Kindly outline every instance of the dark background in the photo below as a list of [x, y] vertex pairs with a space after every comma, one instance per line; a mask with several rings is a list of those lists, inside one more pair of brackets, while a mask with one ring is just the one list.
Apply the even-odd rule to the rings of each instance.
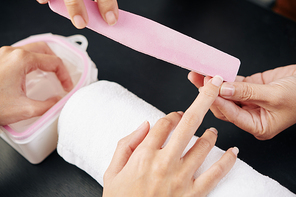
[[[245, 76], [277, 67], [296, 63], [296, 23], [247, 1], [243, 0], [134, 0], [119, 0], [119, 8], [138, 14], [156, 21], [239, 58], [242, 62], [239, 74]], [[99, 79], [107, 80], [116, 82], [127, 88], [132, 92], [166, 113], [179, 110], [185, 111], [199, 92], [186, 78], [189, 71], [145, 55], [123, 46], [88, 29], [78, 30], [66, 19], [52, 12], [47, 5], [41, 5], [33, 0], [15, 0], [13, 1], [0, 1], [0, 46], [10, 45], [31, 35], [49, 32], [65, 36], [80, 34], [86, 36], [89, 42], [88, 53], [99, 69]], [[0, 138], [0, 196], [100, 196], [103, 188], [92, 178], [76, 167], [64, 161], [55, 151], [39, 165], [32, 165]], [[236, 145], [240, 150], [239, 157], [259, 172], [276, 180], [281, 184], [296, 193], [296, 127], [292, 126], [272, 139], [265, 141], [260, 141], [230, 123], [217, 120], [210, 111], [196, 134], [200, 136], [206, 128], [215, 127], [219, 130], [219, 137], [216, 145], [224, 150]]]

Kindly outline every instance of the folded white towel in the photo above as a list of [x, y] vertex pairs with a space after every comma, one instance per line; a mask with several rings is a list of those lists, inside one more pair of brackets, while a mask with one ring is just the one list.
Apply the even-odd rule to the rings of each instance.
[[[59, 131], [58, 152], [66, 161], [77, 166], [89, 174], [103, 186], [103, 176], [106, 170], [109, 165], [119, 140], [134, 131], [140, 124], [146, 120], [152, 125], [165, 114], [136, 96], [121, 86], [115, 83], [106, 81], [100, 81], [79, 90], [69, 99], [61, 113], [58, 128]], [[233, 169], [224, 177], [213, 191], [207, 196], [232, 197], [261, 197], [265, 196], [272, 197], [296, 196], [287, 189], [272, 179], [259, 173], [238, 158]], [[224, 151], [216, 147], [214, 147], [202, 165], [196, 173], [197, 176], [208, 168], [221, 157]], [[185, 152], [193, 145], [197, 137], [193, 137]]]

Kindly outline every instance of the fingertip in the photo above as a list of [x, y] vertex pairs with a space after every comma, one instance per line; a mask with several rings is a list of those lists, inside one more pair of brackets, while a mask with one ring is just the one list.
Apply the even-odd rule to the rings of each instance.
[[48, 99], [44, 101], [40, 101], [43, 102], [43, 106], [46, 110], [45, 109], [43, 113], [44, 113], [52, 107], [63, 98], [60, 96], [53, 96], [55, 97], [48, 98]]
[[67, 81], [63, 83], [63, 87], [66, 92], [70, 92], [74, 87], [72, 80], [70, 79], [71, 80], [67, 80]]
[[204, 82], [204, 76], [200, 74], [196, 73], [193, 71], [189, 72], [191, 73], [188, 73], [187, 79], [188, 78], [190, 82], [198, 88], [203, 86], [204, 85], [203, 80]]
[[85, 5], [83, 0], [64, 0], [64, 2], [72, 22], [75, 27], [79, 29], [85, 28], [87, 24], [89, 19], [88, 18], [87, 9], [86, 11]]
[[193, 75], [194, 75], [193, 71], [190, 71], [187, 76], [188, 80], [192, 82]]
[[182, 117], [184, 113], [183, 111], [182, 111], [178, 111], [177, 113], [181, 115]]
[[108, 11], [105, 15], [105, 20], [109, 26], [112, 26], [116, 24], [117, 23], [117, 19], [116, 15], [114, 11]]
[[149, 127], [149, 122], [146, 120], [135, 130], [143, 130], [147, 128], [148, 125]]
[[236, 147], [232, 147], [234, 148], [231, 148], [232, 153], [237, 157], [238, 153], [239, 153], [239, 149]]
[[212, 132], [216, 135], [218, 135], [218, 130], [216, 128], [212, 127], [208, 129], [208, 130]]
[[119, 13], [117, 1], [115, 0], [97, 0], [98, 7], [101, 15], [104, 21], [110, 26], [112, 26], [116, 24], [118, 20], [118, 13]]
[[219, 87], [221, 86], [223, 82], [223, 78], [221, 76], [217, 75], [215, 76], [211, 79], [211, 83], [216, 86]]
[[37, 2], [41, 4], [45, 4], [48, 3], [49, 0], [37, 0]]
[[74, 26], [78, 29], [82, 29], [86, 27], [87, 23], [86, 22], [83, 18], [83, 17], [79, 15], [75, 15], [73, 18], [73, 22]]

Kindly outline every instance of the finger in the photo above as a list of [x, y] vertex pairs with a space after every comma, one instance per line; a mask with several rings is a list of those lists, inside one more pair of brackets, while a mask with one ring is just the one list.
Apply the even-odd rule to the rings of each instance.
[[56, 96], [58, 97], [53, 97], [43, 101], [32, 100], [26, 97], [22, 98], [23, 99], [19, 101], [22, 103], [22, 107], [20, 107], [21, 115], [20, 119], [24, 120], [27, 119], [34, 117], [41, 116], [59, 101], [61, 97]]
[[146, 136], [149, 130], [150, 126], [148, 121], [145, 121], [141, 126], [132, 133], [119, 141], [116, 149], [110, 164], [104, 175], [104, 183], [106, 179], [114, 178], [113, 177], [115, 176], [121, 171], [128, 161], [133, 152], [144, 139]]
[[222, 77], [216, 76], [210, 80], [204, 87], [190, 107], [186, 111], [183, 116], [172, 135], [172, 136], [167, 146], [169, 151], [172, 151], [173, 154], [177, 154], [181, 157], [182, 153], [192, 137], [200, 125], [205, 115], [214, 101], [217, 97], [219, 92], [219, 88], [223, 81]]
[[210, 108], [210, 109], [216, 118], [217, 118], [224, 121], [229, 121], [221, 111], [219, 110], [217, 106], [219, 106], [223, 105], [225, 99], [219, 96], [218, 96]]
[[115, 25], [118, 19], [118, 5], [116, 0], [97, 0], [99, 10], [102, 17], [107, 23], [108, 24], [112, 26], [113, 25]]
[[182, 116], [180, 113], [174, 112], [158, 120], [149, 133], [145, 139], [143, 143], [143, 145], [150, 146], [148, 147], [159, 149], [163, 146], [171, 131], [176, 127], [180, 120]]
[[48, 45], [47, 46], [46, 42], [34, 42], [36, 43], [32, 43], [24, 45], [20, 47], [17, 48], [21, 48], [30, 52], [46, 54], [53, 55], [55, 55]]
[[[263, 127], [268, 127], [268, 125], [272, 123], [270, 123], [265, 121], [260, 117], [262, 113], [263, 113], [267, 112], [265, 110], [259, 111], [258, 108], [242, 108], [238, 106], [233, 102], [222, 98], [220, 98], [220, 102], [216, 104], [217, 109], [220, 111], [227, 120], [227, 121], [231, 122], [240, 128], [248, 132], [253, 135], [258, 139], [262, 140], [263, 139], [267, 139], [266, 134], [264, 131]], [[266, 116], [268, 115], [263, 115]]]
[[72, 22], [76, 28], [80, 29], [85, 28], [88, 22], [89, 21], [88, 16], [83, 0], [64, 0], [65, 6], [66, 4], [67, 10], [68, 12]]
[[48, 3], [49, 0], [37, 0], [37, 2], [41, 3], [39, 4], [44, 4]]
[[220, 89], [220, 96], [227, 99], [235, 101], [244, 102], [252, 102], [256, 104], [264, 104], [265, 102], [265, 106], [269, 106], [268, 105], [267, 103], [271, 100], [270, 99], [277, 96], [276, 93], [273, 88], [269, 85], [256, 84], [252, 83], [241, 82], [237, 82], [231, 83], [227, 82], [223, 83]]
[[211, 128], [206, 130], [204, 134], [199, 138], [197, 140], [195, 143], [191, 148], [185, 155], [183, 158], [183, 162], [185, 167], [183, 168], [186, 172], [184, 173], [188, 174], [193, 175], [203, 162], [208, 154], [214, 146], [216, 142], [218, 132], [215, 128]]
[[[199, 92], [201, 92], [203, 88], [201, 87], [205, 84], [210, 80], [210, 77], [205, 77], [201, 75], [194, 72], [190, 72], [188, 76], [188, 78], [198, 89], [199, 87]], [[214, 115], [218, 118], [222, 120], [227, 121], [224, 115], [219, 111], [215, 105], [219, 97], [218, 97], [214, 102], [210, 108], [210, 109]]]
[[235, 163], [237, 157], [238, 151], [239, 150], [235, 147], [227, 150], [220, 159], [219, 161], [218, 161], [214, 164], [205, 172], [198, 177], [194, 182], [194, 187], [195, 193], [200, 195], [201, 196], [206, 196], [219, 182], [231, 169]]
[[198, 88], [202, 87], [204, 84], [204, 78], [205, 78], [204, 76], [199, 74], [192, 71], [188, 74], [188, 78], [192, 84], [193, 84]]
[[59, 57], [50, 55], [35, 53], [31, 53], [28, 59], [27, 57], [23, 63], [26, 73], [27, 74], [34, 70], [38, 69], [49, 72], [54, 72], [61, 83], [64, 89], [69, 92], [73, 87], [73, 84], [71, 78], [67, 69], [64, 65], [62, 61]]

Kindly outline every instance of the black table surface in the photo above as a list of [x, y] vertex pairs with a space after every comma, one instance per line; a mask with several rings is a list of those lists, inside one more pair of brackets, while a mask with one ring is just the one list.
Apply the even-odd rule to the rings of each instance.
[[[119, 0], [119, 8], [147, 17], [239, 58], [242, 62], [239, 74], [245, 76], [277, 67], [296, 63], [296, 23], [255, 5], [245, 0], [208, 0], [204, 1], [190, 0]], [[13, 1], [0, 1], [0, 46], [10, 45], [31, 35], [49, 32], [65, 36], [80, 34], [86, 36], [89, 42], [88, 53], [99, 69], [99, 79], [117, 82], [132, 92], [166, 113], [179, 110], [186, 110], [198, 93], [197, 89], [187, 80], [188, 71], [179, 67], [140, 53], [119, 44], [88, 29], [78, 30], [66, 19], [52, 12], [47, 5], [41, 5], [33, 0], [27, 1], [15, 0]], [[0, 196], [98, 196], [102, 194], [102, 187], [86, 173], [74, 166], [64, 161], [55, 151], [39, 165], [33, 165], [28, 162], [0, 138]], [[240, 149], [239, 158], [247, 163], [262, 174], [271, 177], [296, 194], [296, 125], [292, 126], [270, 140], [260, 141], [232, 124], [216, 119], [210, 111], [206, 116], [196, 135], [200, 136], [206, 128], [213, 126], [219, 130], [219, 135], [216, 145], [224, 150], [236, 145]]]

